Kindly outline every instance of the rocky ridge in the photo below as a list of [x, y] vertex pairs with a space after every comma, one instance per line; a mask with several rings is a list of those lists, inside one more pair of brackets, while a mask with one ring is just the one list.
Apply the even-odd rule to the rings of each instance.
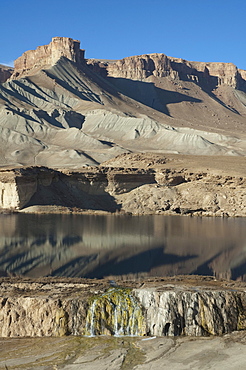
[[105, 76], [117, 78], [123, 78], [142, 81], [151, 76], [158, 77], [169, 77], [174, 80], [191, 80], [206, 88], [215, 88], [221, 85], [226, 85], [241, 90], [245, 90], [246, 86], [245, 77], [246, 79], [246, 70], [238, 69], [233, 63], [209, 62], [198, 62], [188, 61], [181, 58], [176, 58], [156, 53], [127, 57], [120, 60], [112, 61], [104, 61], [92, 59], [85, 60], [84, 55], [84, 50], [80, 49], [80, 41], [65, 37], [53, 37], [51, 42], [47, 45], [40, 46], [35, 50], [31, 50], [24, 52], [22, 56], [15, 60], [14, 67], [14, 72], [11, 78], [14, 79], [19, 78], [38, 68], [44, 69], [53, 65], [62, 57], [65, 57], [79, 65], [85, 62], [98, 73]]
[[232, 63], [223, 63], [215, 62], [211, 63], [201, 62], [193, 62], [178, 58], [169, 57], [164, 54], [159, 54], [155, 53], [129, 57], [117, 61], [107, 62], [103, 62], [95, 60], [88, 60], [88, 64], [92, 66], [96, 71], [109, 77], [120, 78], [124, 78], [142, 81], [152, 76], [155, 77], [169, 77], [173, 80], [188, 80], [196, 82], [198, 85], [211, 90], [221, 85], [226, 85], [238, 89], [245, 89], [245, 83], [246, 71], [239, 69]]

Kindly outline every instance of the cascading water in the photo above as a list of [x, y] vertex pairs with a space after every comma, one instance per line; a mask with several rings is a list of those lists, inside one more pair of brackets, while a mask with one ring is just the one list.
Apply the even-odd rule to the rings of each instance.
[[91, 300], [86, 319], [85, 335], [91, 336], [100, 335], [112, 335], [119, 336], [123, 335], [132, 336], [141, 336], [146, 333], [144, 316], [140, 305], [136, 298], [131, 293], [131, 289], [126, 289], [117, 287], [108, 289], [107, 291], [99, 296], [95, 297]]

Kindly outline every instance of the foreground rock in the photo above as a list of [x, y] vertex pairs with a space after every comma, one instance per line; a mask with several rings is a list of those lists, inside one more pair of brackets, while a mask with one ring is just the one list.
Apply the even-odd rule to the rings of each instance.
[[34, 281], [26, 279], [1, 279], [0, 320], [1, 324], [0, 337], [27, 337], [78, 335], [97, 335], [104, 334], [117, 335], [127, 333], [132, 335], [163, 336], [177, 336], [181, 335], [196, 336], [219, 335], [246, 329], [246, 302], [245, 283], [239, 283], [227, 281], [216, 282], [213, 278], [191, 277], [147, 280], [143, 282], [120, 281], [120, 287], [109, 287], [106, 280], [66, 279], [39, 279]]

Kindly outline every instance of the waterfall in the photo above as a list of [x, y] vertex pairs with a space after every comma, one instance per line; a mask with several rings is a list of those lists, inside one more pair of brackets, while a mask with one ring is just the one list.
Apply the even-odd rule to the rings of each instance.
[[132, 336], [141, 336], [145, 334], [145, 321], [142, 309], [138, 301], [131, 293], [131, 289], [115, 287], [109, 289], [104, 293], [98, 296], [94, 297], [90, 300], [86, 320], [85, 331], [85, 335], [91, 336], [100, 335], [112, 335], [119, 336], [123, 335]]

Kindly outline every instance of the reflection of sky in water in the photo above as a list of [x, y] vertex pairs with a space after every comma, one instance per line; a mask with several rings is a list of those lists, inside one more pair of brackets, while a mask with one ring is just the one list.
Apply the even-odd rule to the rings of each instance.
[[168, 216], [123, 216], [65, 215], [35, 215], [15, 214], [13, 215], [0, 215], [0, 270], [31, 276], [57, 275], [66, 276], [80, 276], [95, 277], [127, 275], [136, 276], [159, 276], [196, 273], [201, 274], [214, 274], [220, 277], [229, 277], [238, 278], [246, 273], [246, 218], [233, 219]]

